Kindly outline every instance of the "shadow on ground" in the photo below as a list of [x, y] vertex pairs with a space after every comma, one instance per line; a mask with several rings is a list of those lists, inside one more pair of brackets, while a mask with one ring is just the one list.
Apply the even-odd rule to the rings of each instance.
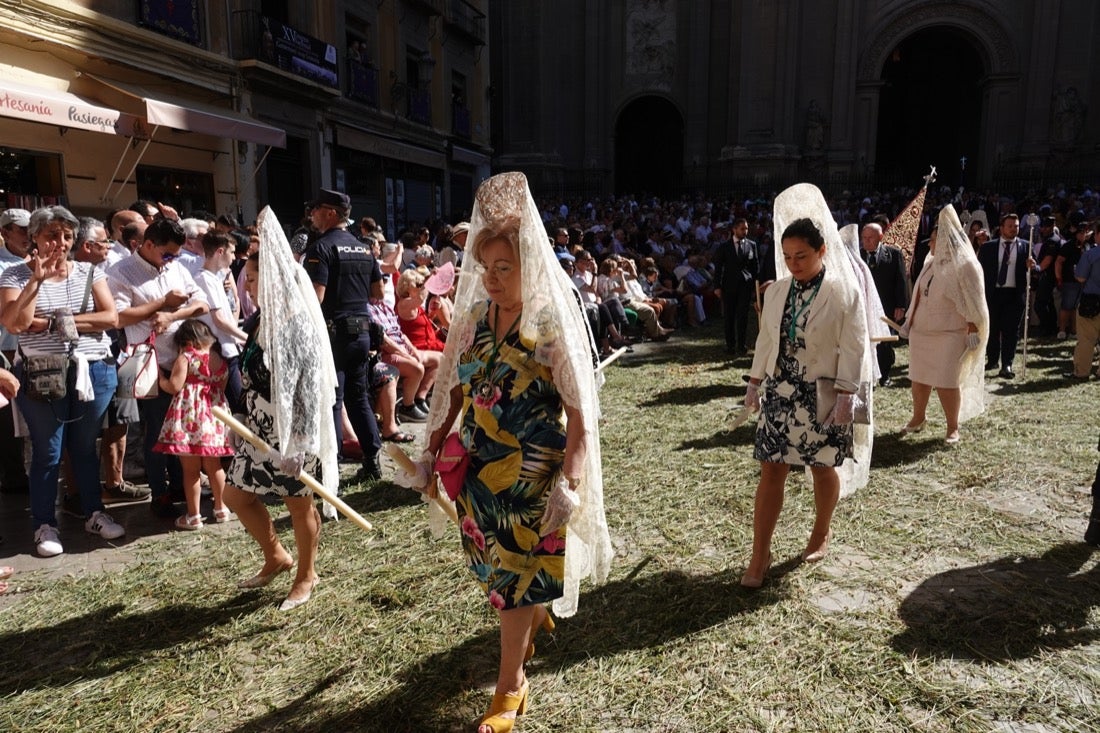
[[26, 690], [47, 687], [61, 688], [70, 683], [106, 677], [130, 667], [146, 663], [148, 656], [182, 644], [205, 643], [221, 625], [232, 624], [236, 617], [254, 612], [270, 604], [271, 600], [254, 593], [238, 596], [215, 606], [176, 604], [145, 613], [126, 613], [124, 604], [114, 604], [68, 620], [0, 635], [0, 649], [5, 650], [0, 666], [0, 698]]
[[1065, 543], [1054, 546], [1040, 557], [1007, 557], [985, 564], [948, 571], [927, 579], [902, 602], [898, 613], [908, 628], [892, 639], [893, 648], [904, 654], [946, 659], [965, 659], [997, 663], [1029, 657], [1049, 650], [1066, 649], [1100, 640], [1100, 630], [1089, 624], [1090, 613], [1100, 602], [1100, 564], [1080, 573], [1082, 566], [1093, 558], [1093, 549], [1082, 543]]
[[[624, 651], [655, 648], [782, 600], [785, 594], [784, 576], [799, 564], [797, 558], [772, 567], [765, 590], [750, 591], [740, 587], [738, 575], [728, 571], [700, 577], [677, 572], [664, 572], [637, 578], [631, 577], [599, 586], [582, 596], [578, 615], [560, 622], [551, 640], [540, 635], [538, 653], [528, 669], [536, 687], [540, 665], [556, 671], [600, 657], [609, 658]], [[395, 674], [393, 691], [353, 710], [334, 710], [320, 695], [326, 685], [321, 684], [282, 707], [235, 729], [233, 733], [301, 732], [323, 730], [445, 731], [470, 730], [476, 713], [460, 700], [473, 690], [492, 685], [497, 666], [498, 634], [495, 628], [431, 656]], [[482, 707], [490, 702], [487, 695], [474, 703]], [[659, 603], [661, 612], [646, 612]]]

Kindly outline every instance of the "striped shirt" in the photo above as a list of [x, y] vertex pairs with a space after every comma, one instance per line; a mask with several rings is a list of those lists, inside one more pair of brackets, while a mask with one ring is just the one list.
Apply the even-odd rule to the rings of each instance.
[[[40, 283], [35, 303], [34, 316], [41, 318], [48, 317], [60, 309], [68, 309], [75, 315], [80, 313], [90, 269], [93, 273], [92, 278], [93, 283], [105, 279], [105, 273], [88, 263], [74, 261], [72, 271], [66, 280], [59, 282], [47, 280]], [[68, 342], [63, 342], [57, 332], [19, 333], [19, 348], [27, 355], [37, 355], [53, 353], [66, 353], [69, 348]], [[80, 333], [74, 352], [83, 356], [89, 361], [101, 360], [110, 354], [111, 340], [104, 331]], [[31, 270], [27, 265], [22, 264], [6, 269], [0, 279], [0, 288], [24, 289], [31, 279]], [[86, 312], [96, 311], [93, 293], [89, 292]]]

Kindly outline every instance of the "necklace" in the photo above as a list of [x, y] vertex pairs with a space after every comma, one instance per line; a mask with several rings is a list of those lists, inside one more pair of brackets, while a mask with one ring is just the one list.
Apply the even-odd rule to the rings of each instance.
[[475, 397], [490, 403], [495, 402], [495, 396], [498, 389], [493, 374], [499, 352], [501, 347], [508, 336], [518, 324], [522, 315], [522, 303], [514, 320], [506, 331], [497, 339], [497, 333], [501, 308], [495, 303], [496, 308], [492, 323], [490, 325], [490, 334], [492, 341], [492, 348], [490, 354], [485, 363], [483, 379], [474, 387]]

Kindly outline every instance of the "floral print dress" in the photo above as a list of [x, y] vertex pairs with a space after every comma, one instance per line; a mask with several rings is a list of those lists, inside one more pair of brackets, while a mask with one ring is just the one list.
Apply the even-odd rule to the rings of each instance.
[[539, 526], [549, 494], [562, 468], [566, 440], [562, 400], [552, 381], [550, 367], [536, 361], [532, 344], [522, 342], [518, 332], [509, 333], [498, 345], [485, 316], [477, 324], [472, 343], [461, 354], [457, 373], [464, 397], [461, 437], [471, 460], [456, 503], [468, 565], [484, 589], [493, 608], [504, 609], [549, 602], [563, 594], [566, 527], [540, 538]]
[[817, 406], [816, 383], [806, 378], [806, 356], [805, 329], [811, 305], [825, 276], [823, 270], [804, 285], [792, 279], [790, 294], [783, 313], [776, 375], [767, 375], [762, 385], [761, 410], [755, 442], [754, 458], [760, 461], [805, 466], [840, 466], [846, 458], [853, 457], [853, 425], [839, 425], [826, 428], [817, 423]]
[[185, 348], [182, 354], [188, 358], [188, 370], [183, 388], [173, 397], [165, 417], [158, 440], [153, 449], [157, 452], [176, 455], [224, 457], [234, 455], [228, 441], [227, 427], [213, 416], [211, 408], [217, 406], [227, 410], [224, 388], [228, 368], [224, 361], [216, 373], [210, 373], [209, 352], [200, 352], [191, 348]]

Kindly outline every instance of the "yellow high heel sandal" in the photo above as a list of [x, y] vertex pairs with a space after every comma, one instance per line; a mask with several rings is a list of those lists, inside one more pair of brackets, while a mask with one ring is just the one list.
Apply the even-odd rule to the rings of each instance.
[[544, 609], [546, 614], [541, 622], [533, 622], [531, 630], [530, 641], [524, 660], [526, 664], [535, 654], [536, 650], [534, 640], [540, 627], [548, 633], [553, 633], [556, 627], [556, 625], [548, 609]]
[[[520, 689], [515, 693], [495, 693], [491, 707], [479, 724], [478, 731], [483, 727], [489, 727], [493, 733], [511, 733], [519, 715], [523, 715], [526, 711], [528, 701], [529, 683], [526, 679]], [[514, 710], [517, 716], [512, 718], [501, 717], [501, 713], [509, 712]]]

